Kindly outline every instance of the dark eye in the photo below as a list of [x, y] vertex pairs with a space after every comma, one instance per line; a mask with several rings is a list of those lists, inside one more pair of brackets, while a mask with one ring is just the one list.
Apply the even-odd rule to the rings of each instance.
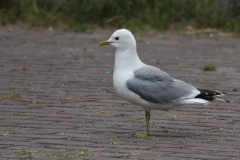
[[119, 37], [115, 37], [116, 40], [119, 40]]

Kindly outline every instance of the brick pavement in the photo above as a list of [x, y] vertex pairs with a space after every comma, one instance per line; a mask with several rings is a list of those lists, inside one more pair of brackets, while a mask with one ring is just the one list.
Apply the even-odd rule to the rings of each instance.
[[[133, 137], [135, 133], [144, 132], [145, 127], [144, 112], [141, 107], [130, 104], [120, 98], [109, 100], [64, 104], [30, 104], [22, 102], [6, 100], [0, 101], [0, 159], [18, 159], [23, 158], [28, 159], [33, 158], [37, 160], [46, 159], [62, 159], [66, 158], [83, 159], [144, 159], [170, 159], [240, 159], [240, 128], [239, 124], [240, 110], [239, 103], [223, 104], [213, 103], [207, 106], [197, 105], [187, 105], [168, 112], [160, 111], [151, 111], [150, 135], [157, 139], [144, 139]], [[94, 98], [104, 98], [116, 96], [112, 83], [112, 75], [105, 73], [113, 70], [114, 60], [114, 50], [111, 46], [101, 47], [96, 46], [99, 42], [108, 39], [111, 34], [81, 34], [53, 32], [45, 31], [41, 32], [21, 30], [9, 31], [3, 29], [0, 33], [0, 94], [15, 92], [22, 94], [22, 99], [40, 101], [53, 101], [76, 100]], [[152, 37], [137, 37], [138, 49], [139, 56], [145, 63], [159, 67], [174, 77], [192, 84], [198, 88], [220, 90], [228, 93], [226, 98], [230, 100], [240, 98], [239, 92], [232, 92], [232, 88], [240, 88], [240, 38], [226, 38], [218, 37], [214, 38], [188, 37], [173, 35], [159, 35]], [[206, 65], [212, 65], [216, 67], [216, 71], [204, 72], [200, 68]]]

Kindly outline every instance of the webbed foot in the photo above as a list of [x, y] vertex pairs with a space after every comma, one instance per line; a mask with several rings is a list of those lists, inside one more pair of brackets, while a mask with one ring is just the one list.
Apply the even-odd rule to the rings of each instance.
[[148, 133], [144, 133], [142, 134], [135, 134], [134, 137], [136, 137], [146, 139], [155, 139], [155, 136], [148, 136]]

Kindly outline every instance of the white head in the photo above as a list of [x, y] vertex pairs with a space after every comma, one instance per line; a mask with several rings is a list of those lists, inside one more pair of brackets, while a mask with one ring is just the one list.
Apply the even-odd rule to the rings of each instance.
[[113, 46], [118, 50], [135, 49], [136, 49], [136, 41], [134, 37], [130, 31], [125, 29], [121, 29], [116, 31], [112, 34], [112, 35], [109, 40], [101, 42], [100, 42], [98, 46], [108, 45], [112, 45]]

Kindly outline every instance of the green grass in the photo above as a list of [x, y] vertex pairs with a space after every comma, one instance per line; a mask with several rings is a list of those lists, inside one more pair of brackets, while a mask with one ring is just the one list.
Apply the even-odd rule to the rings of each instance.
[[20, 156], [17, 158], [22, 159], [28, 159], [33, 158], [42, 154], [40, 152], [38, 149], [29, 148], [31, 149], [23, 149], [20, 151], [19, 151], [18, 155]]
[[27, 148], [29, 149], [24, 149], [20, 150], [17, 154], [19, 159], [30, 159], [36, 157], [58, 157], [66, 159], [83, 159], [84, 157], [89, 155], [88, 152], [89, 151], [79, 151], [77, 150], [73, 152], [68, 152], [64, 151], [58, 152], [53, 152], [49, 153], [41, 152], [40, 150], [32, 148]]
[[19, 98], [19, 99], [23, 96], [21, 94], [17, 93], [6, 93], [2, 95], [1, 98]]
[[202, 68], [200, 69], [203, 71], [215, 71], [216, 69], [217, 68], [211, 65], [207, 65]]
[[86, 156], [88, 156], [88, 155], [87, 151], [80, 151], [82, 152], [78, 151], [74, 151], [76, 152], [69, 152], [71, 153], [67, 152], [62, 152], [54, 153], [46, 154], [47, 157], [61, 157], [65, 159], [82, 159]]
[[86, 105], [80, 105], [76, 107], [80, 108], [86, 108], [88, 106]]
[[19, 129], [21, 129], [21, 127], [16, 130], [15, 130], [11, 132], [7, 130], [11, 127], [11, 125], [9, 126], [5, 129], [1, 131], [0, 132], [0, 136], [10, 136], [12, 134], [16, 134], [14, 133], [18, 132]]
[[234, 10], [227, 11], [223, 9], [223, 5], [220, 0], [186, 0], [182, 1], [170, 0], [70, 0], [62, 1], [62, 3], [46, 3], [47, 0], [0, 0], [0, 25], [4, 26], [6, 25], [17, 24], [22, 26], [46, 28], [51, 26], [54, 28], [60, 28], [64, 30], [71, 30], [77, 32], [82, 32], [99, 28], [104, 29], [108, 28], [112, 29], [121, 28], [127, 28], [130, 30], [137, 32], [146, 32], [152, 30], [153, 28], [157, 30], [172, 30], [179, 31], [190, 25], [195, 28], [217, 28], [226, 31], [240, 33], [240, 12], [233, 12]]
[[4, 115], [8, 116], [14, 116], [18, 114], [16, 113], [9, 113]]

